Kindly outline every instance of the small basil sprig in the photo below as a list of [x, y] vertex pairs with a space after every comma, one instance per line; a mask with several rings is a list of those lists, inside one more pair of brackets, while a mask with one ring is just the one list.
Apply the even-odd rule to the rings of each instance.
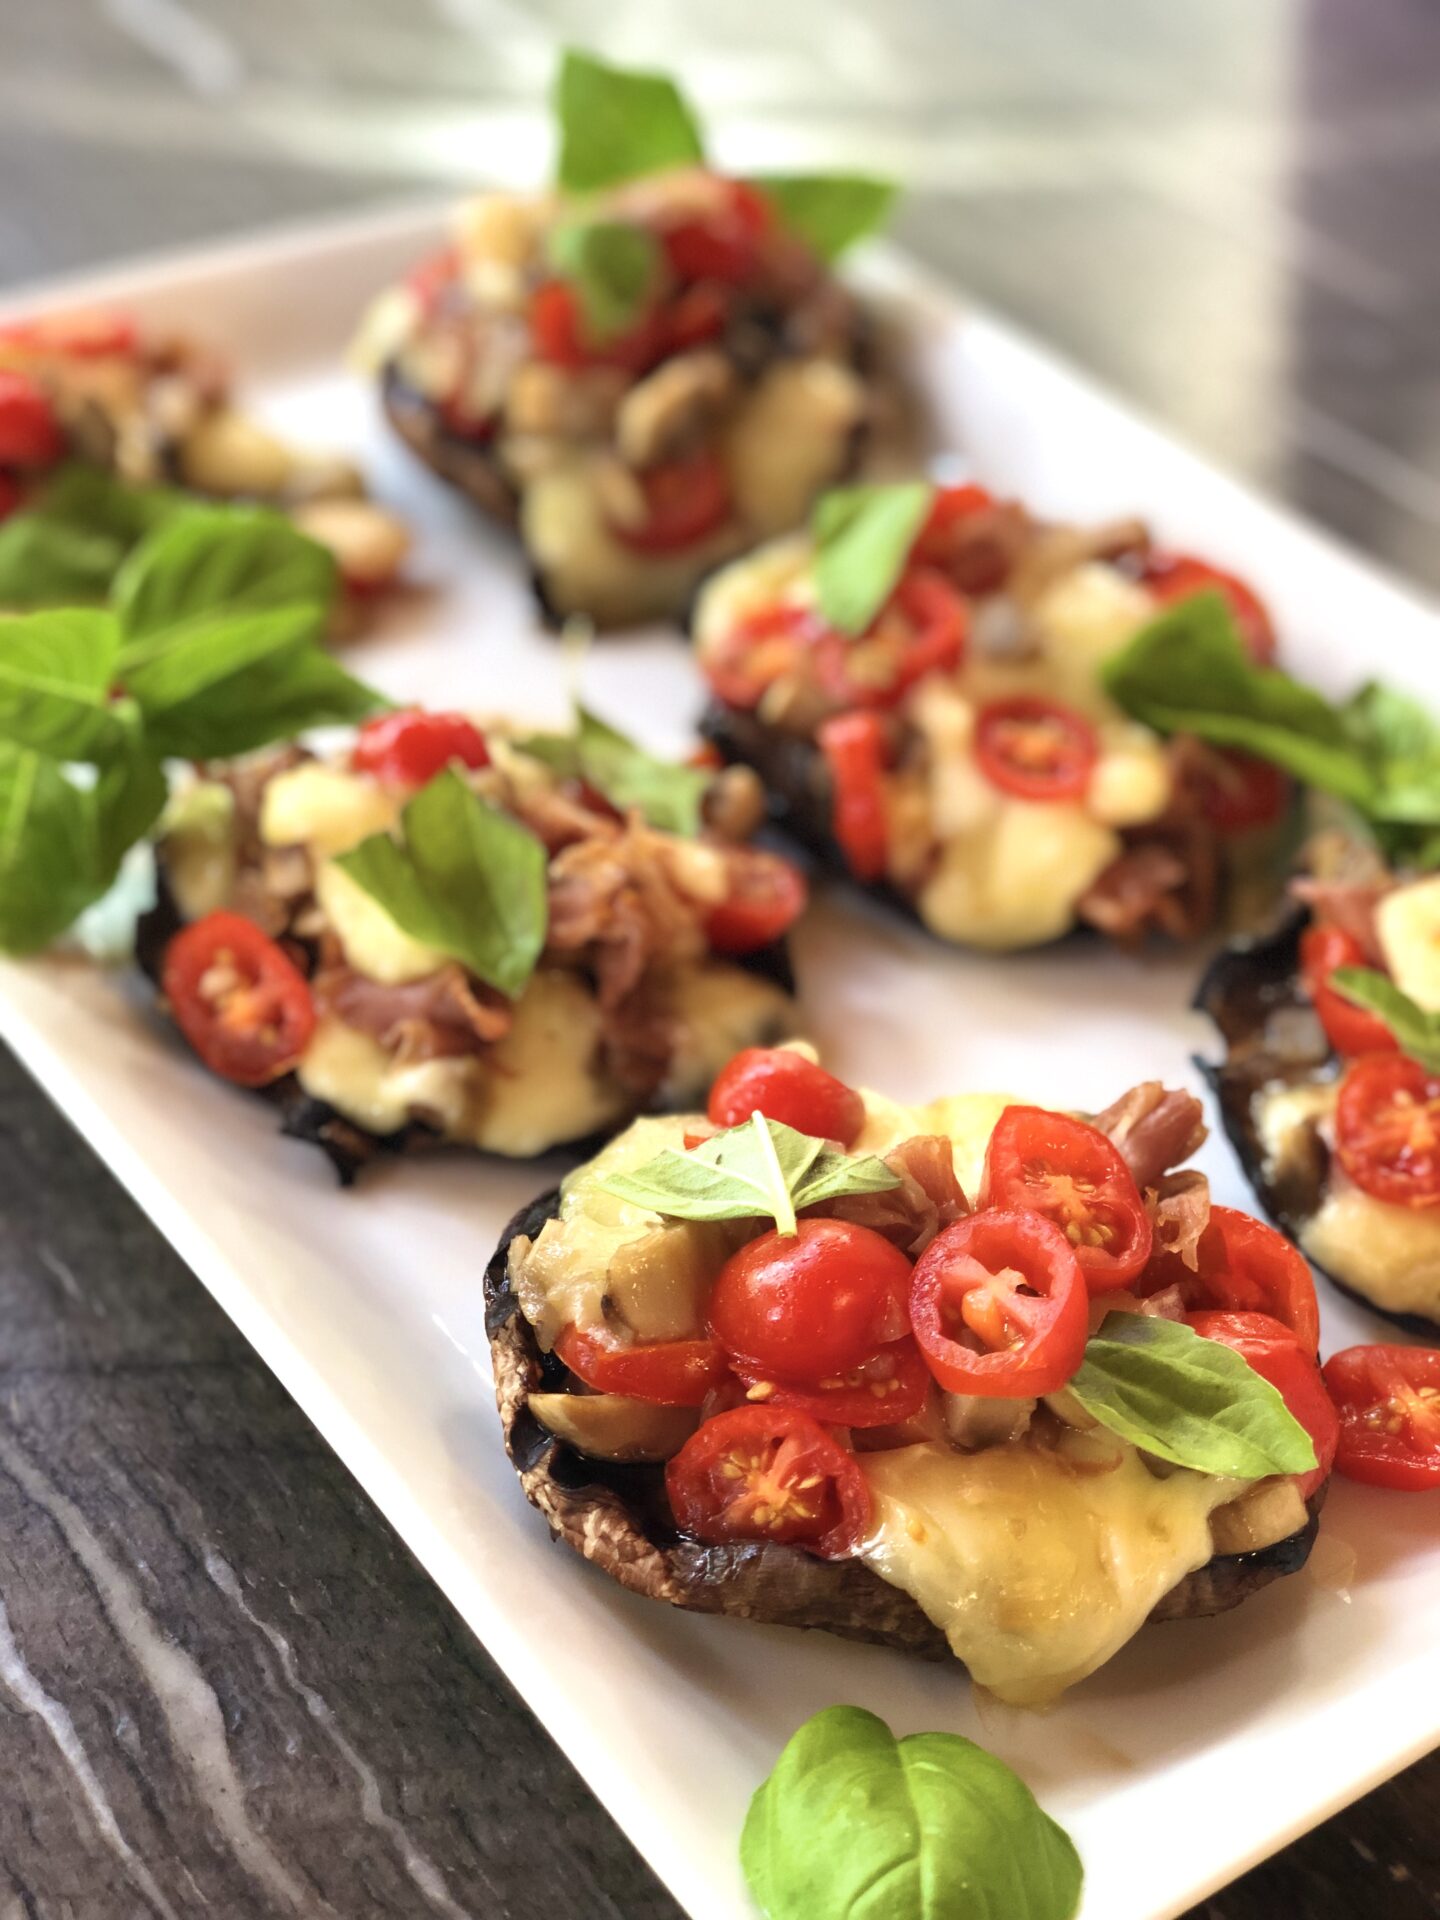
[[812, 524], [815, 547], [815, 576], [820, 611], [831, 626], [853, 637], [864, 633], [899, 581], [914, 542], [924, 522], [935, 493], [929, 482], [893, 485], [865, 485], [830, 490], [816, 503]]
[[898, 1176], [875, 1156], [838, 1153], [823, 1141], [755, 1113], [750, 1121], [718, 1133], [691, 1152], [669, 1148], [639, 1168], [606, 1176], [599, 1184], [620, 1198], [666, 1217], [707, 1221], [771, 1217], [782, 1234], [795, 1234], [799, 1208], [847, 1195], [887, 1191], [901, 1184]]
[[134, 484], [95, 468], [72, 462], [51, 475], [32, 504], [0, 525], [0, 606], [17, 611], [104, 602], [123, 561], [146, 535], [195, 505], [192, 499], [172, 489]]
[[662, 760], [650, 754], [587, 709], [577, 704], [575, 731], [568, 735], [534, 735], [516, 742], [517, 749], [543, 761], [562, 777], [582, 778], [621, 810], [637, 808], [651, 826], [693, 838], [701, 829], [703, 799], [714, 777], [707, 771]]
[[1347, 967], [1336, 969], [1328, 982], [1352, 1002], [1378, 1015], [1390, 1030], [1402, 1051], [1431, 1073], [1440, 1073], [1440, 1014], [1423, 1009], [1382, 972], [1366, 968]]
[[412, 938], [456, 959], [505, 996], [517, 997], [530, 977], [545, 943], [548, 913], [546, 852], [540, 841], [510, 815], [483, 801], [452, 768], [432, 779], [406, 806], [401, 817], [402, 840], [380, 832], [338, 858], [337, 864]]
[[785, 226], [807, 244], [822, 260], [833, 261], [853, 244], [882, 227], [896, 198], [895, 184], [867, 175], [764, 176], [754, 182], [775, 206]]
[[545, 240], [548, 262], [574, 289], [579, 301], [583, 334], [589, 343], [601, 347], [623, 333], [641, 317], [656, 287], [660, 272], [660, 246], [653, 234], [633, 223], [595, 220], [567, 222], [553, 229]]
[[874, 1916], [877, 1920], [1071, 1920], [1079, 1905], [1084, 1873], [1074, 1844], [1009, 1767], [967, 1739], [953, 1734], [921, 1733], [898, 1740], [878, 1716], [853, 1706], [835, 1706], [814, 1715], [787, 1743], [773, 1771], [751, 1800], [741, 1839], [741, 1864], [755, 1901], [767, 1920], [829, 1920], [830, 1916]]
[[1137, 1447], [1175, 1465], [1218, 1477], [1251, 1480], [1312, 1471], [1318, 1465], [1313, 1442], [1288, 1410], [1281, 1395], [1233, 1349], [1159, 1316], [1111, 1312], [1087, 1344], [1084, 1361], [1067, 1388], [1094, 1419]]

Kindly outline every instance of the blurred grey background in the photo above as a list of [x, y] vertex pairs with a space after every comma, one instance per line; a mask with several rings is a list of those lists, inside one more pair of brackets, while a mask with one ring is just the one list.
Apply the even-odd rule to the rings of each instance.
[[698, 99], [727, 159], [864, 164], [908, 183], [898, 231], [920, 254], [1057, 344], [1207, 451], [1432, 587], [1440, 583], [1440, 10], [1429, 0], [792, 0], [619, 0], [603, 9], [568, 0], [2, 0], [6, 52], [0, 74], [0, 280], [11, 284], [146, 250], [493, 177], [535, 180], [548, 155], [541, 102], [559, 45], [581, 41], [620, 59], [677, 69]]

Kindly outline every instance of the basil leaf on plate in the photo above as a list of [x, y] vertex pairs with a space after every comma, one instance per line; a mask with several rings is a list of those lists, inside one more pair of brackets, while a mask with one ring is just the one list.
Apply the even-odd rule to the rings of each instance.
[[693, 838], [701, 829], [703, 799], [714, 778], [710, 772], [657, 758], [584, 707], [576, 705], [576, 730], [570, 734], [534, 735], [516, 741], [516, 749], [542, 761], [562, 778], [583, 778], [619, 810], [638, 809], [651, 827]]
[[813, 515], [816, 580], [820, 610], [829, 624], [852, 636], [862, 635], [895, 587], [930, 506], [934, 490], [927, 482], [892, 485], [865, 485], [831, 490], [820, 497]]
[[656, 237], [639, 226], [616, 221], [578, 221], [560, 225], [549, 234], [545, 247], [550, 265], [573, 287], [579, 302], [583, 336], [597, 347], [624, 333], [643, 313], [658, 279], [661, 252]]
[[120, 728], [110, 696], [119, 644], [117, 625], [108, 611], [83, 609], [56, 609], [0, 621], [0, 737], [63, 761], [97, 761], [119, 746]]
[[675, 83], [662, 74], [614, 67], [576, 49], [565, 51], [555, 87], [554, 104], [559, 126], [558, 185], [572, 192], [590, 192], [650, 173], [703, 162], [703, 145], [695, 118]]
[[1384, 1021], [1404, 1053], [1416, 1061], [1429, 1072], [1440, 1073], [1440, 1014], [1423, 1009], [1382, 972], [1366, 968], [1345, 967], [1334, 970], [1329, 983], [1353, 1003], [1375, 1013]]
[[751, 1802], [741, 1838], [741, 1863], [755, 1902], [769, 1920], [1018, 1920], [1071, 1920], [1079, 1906], [1084, 1871], [1074, 1844], [1009, 1767], [967, 1739], [954, 1734], [922, 1733], [897, 1740], [883, 1720], [856, 1706], [835, 1706], [818, 1713], [797, 1731]]
[[606, 1177], [600, 1184], [620, 1198], [667, 1217], [708, 1221], [771, 1217], [783, 1235], [796, 1232], [798, 1210], [819, 1201], [847, 1195], [891, 1190], [901, 1181], [878, 1157], [839, 1154], [825, 1142], [755, 1113], [749, 1121], [716, 1134], [692, 1152], [669, 1148], [642, 1166]]
[[1277, 1474], [1306, 1473], [1318, 1465], [1313, 1442], [1288, 1410], [1281, 1395], [1232, 1348], [1201, 1336], [1188, 1326], [1149, 1315], [1111, 1312], [1087, 1344], [1084, 1361], [1068, 1387], [1088, 1413], [1106, 1428], [1143, 1450], [1175, 1465], [1219, 1477], [1254, 1480]]
[[782, 223], [824, 260], [830, 261], [882, 226], [896, 197], [895, 183], [863, 175], [820, 175], [816, 176], [761, 176], [754, 183], [778, 209]]
[[33, 503], [0, 525], [0, 607], [20, 610], [103, 602], [123, 561], [138, 542], [156, 527], [194, 506], [186, 496], [165, 488], [133, 485], [96, 468], [74, 462], [56, 471]]
[[409, 936], [454, 958], [501, 993], [515, 999], [532, 974], [544, 945], [548, 920], [547, 859], [543, 844], [513, 817], [478, 797], [452, 769], [431, 780], [406, 806], [401, 817], [402, 841], [383, 833], [372, 836], [336, 861]]

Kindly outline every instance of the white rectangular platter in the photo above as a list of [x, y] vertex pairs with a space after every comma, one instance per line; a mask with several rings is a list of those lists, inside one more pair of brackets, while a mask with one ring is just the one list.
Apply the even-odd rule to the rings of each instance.
[[[899, 1730], [966, 1731], [1012, 1762], [1075, 1837], [1087, 1866], [1088, 1920], [1166, 1920], [1440, 1741], [1440, 1529], [1435, 1502], [1336, 1486], [1312, 1567], [1221, 1620], [1153, 1628], [1045, 1718], [975, 1708], [962, 1676], [828, 1638], [683, 1615], [627, 1595], [552, 1544], [503, 1457], [490, 1389], [479, 1276], [504, 1222], [553, 1172], [459, 1157], [381, 1167], [351, 1194], [338, 1192], [317, 1153], [275, 1137], [270, 1110], [210, 1080], [151, 1020], [134, 983], [56, 958], [0, 968], [0, 1033], [173, 1242], [424, 1563], [608, 1808], [696, 1920], [736, 1920], [750, 1911], [736, 1856], [747, 1799], [801, 1720], [836, 1701], [870, 1706]], [[434, 213], [403, 211], [38, 292], [19, 306], [114, 299], [228, 348], [252, 400], [291, 434], [354, 450], [419, 531], [415, 593], [350, 654], [357, 671], [404, 698], [562, 719], [567, 701], [556, 643], [537, 628], [516, 554], [387, 441], [371, 397], [339, 359], [363, 300], [436, 237]], [[1377, 670], [1440, 703], [1440, 625], [1431, 609], [1172, 443], [995, 320], [968, 309], [891, 254], [876, 254], [863, 276], [903, 317], [940, 431], [989, 483], [1063, 517], [1145, 512], [1163, 537], [1246, 573], [1276, 608], [1291, 664], [1335, 692]], [[997, 962], [950, 952], [840, 892], [825, 896], [798, 938], [798, 966], [810, 1022], [836, 1072], [906, 1098], [992, 1088], [1055, 1105], [1098, 1107], [1141, 1076], [1196, 1084], [1190, 1054], [1210, 1040], [1188, 1007], [1196, 955], [1126, 957], [1089, 944]], [[684, 744], [701, 697], [680, 642], [659, 632], [599, 643], [583, 670], [589, 701], [663, 749]], [[1384, 1336], [1378, 1322], [1327, 1296], [1326, 1347]], [[1246, 1201], [1227, 1147], [1212, 1140], [1203, 1157], [1221, 1200]]]

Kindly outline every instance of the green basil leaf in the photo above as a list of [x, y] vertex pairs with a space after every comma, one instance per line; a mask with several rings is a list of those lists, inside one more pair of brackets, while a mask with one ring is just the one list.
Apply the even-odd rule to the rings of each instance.
[[703, 145], [695, 118], [675, 83], [662, 74], [618, 68], [572, 48], [564, 53], [553, 98], [559, 126], [558, 185], [569, 191], [588, 192], [658, 171], [703, 162]]
[[1429, 826], [1440, 823], [1440, 726], [1420, 701], [1378, 683], [1368, 683], [1341, 710], [1347, 729], [1375, 771], [1375, 792], [1366, 809], [1373, 819], [1383, 824]]
[[719, 1132], [692, 1152], [669, 1148], [640, 1167], [606, 1177], [600, 1184], [617, 1196], [666, 1217], [700, 1220], [772, 1218], [782, 1233], [794, 1233], [798, 1208], [844, 1195], [886, 1191], [900, 1185], [899, 1177], [877, 1157], [839, 1154], [821, 1140], [756, 1114], [745, 1124]]
[[1079, 1905], [1083, 1876], [1079, 1855], [1065, 1831], [1042, 1810], [1028, 1788], [1005, 1764], [962, 1736], [928, 1732], [897, 1740], [882, 1719], [860, 1708], [836, 1705], [812, 1717], [787, 1743], [773, 1771], [752, 1799], [741, 1838], [741, 1864], [758, 1907], [767, 1920], [981, 1920], [1071, 1920]]
[[317, 647], [302, 647], [264, 658], [150, 717], [149, 733], [156, 750], [164, 756], [189, 759], [215, 759], [235, 756], [323, 725], [355, 724], [390, 706], [383, 696], [353, 677]]
[[1172, 1464], [1212, 1475], [1246, 1480], [1312, 1471], [1317, 1463], [1313, 1442], [1288, 1410], [1281, 1395], [1232, 1348], [1199, 1335], [1190, 1327], [1154, 1316], [1111, 1311], [1087, 1345], [1084, 1362], [1068, 1386], [1089, 1414], [1123, 1439]]
[[337, 862], [410, 936], [455, 958], [481, 979], [513, 999], [529, 980], [544, 945], [548, 914], [548, 862], [543, 844], [513, 817], [479, 798], [452, 769], [431, 780], [405, 807], [401, 822], [404, 843], [377, 833]]
[[87, 609], [56, 609], [0, 622], [0, 737], [63, 761], [99, 761], [119, 745], [119, 725], [109, 696], [120, 639], [114, 618], [106, 611]]
[[0, 607], [22, 610], [104, 601], [127, 554], [148, 532], [194, 505], [185, 495], [164, 488], [134, 486], [99, 469], [73, 463], [57, 471], [32, 505], [0, 525]]
[[576, 222], [559, 225], [550, 232], [545, 245], [549, 263], [574, 289], [579, 301], [582, 332], [589, 343], [599, 346], [624, 333], [641, 315], [657, 282], [661, 251], [654, 235], [635, 225], [610, 221]]
[[1378, 1015], [1385, 1023], [1404, 1052], [1430, 1072], [1440, 1073], [1440, 1014], [1423, 1009], [1382, 972], [1365, 968], [1343, 967], [1332, 972], [1329, 983], [1352, 1002]]
[[127, 852], [154, 827], [167, 801], [168, 786], [161, 760], [133, 700], [119, 700], [112, 709], [119, 735], [91, 791], [97, 895], [111, 888]]
[[654, 757], [586, 708], [576, 705], [576, 730], [569, 734], [540, 734], [517, 739], [515, 748], [549, 767], [560, 778], [582, 778], [620, 810], [638, 809], [651, 826], [692, 838], [701, 830], [703, 800], [713, 780], [712, 773]]
[[897, 195], [894, 183], [863, 175], [823, 175], [819, 176], [761, 176], [754, 182], [777, 208], [782, 222], [823, 260], [834, 260], [855, 243], [881, 228]]
[[815, 571], [820, 609], [829, 624], [854, 637], [864, 633], [896, 585], [931, 504], [934, 489], [926, 482], [895, 485], [867, 485], [831, 490], [820, 498], [812, 520], [816, 549]]

